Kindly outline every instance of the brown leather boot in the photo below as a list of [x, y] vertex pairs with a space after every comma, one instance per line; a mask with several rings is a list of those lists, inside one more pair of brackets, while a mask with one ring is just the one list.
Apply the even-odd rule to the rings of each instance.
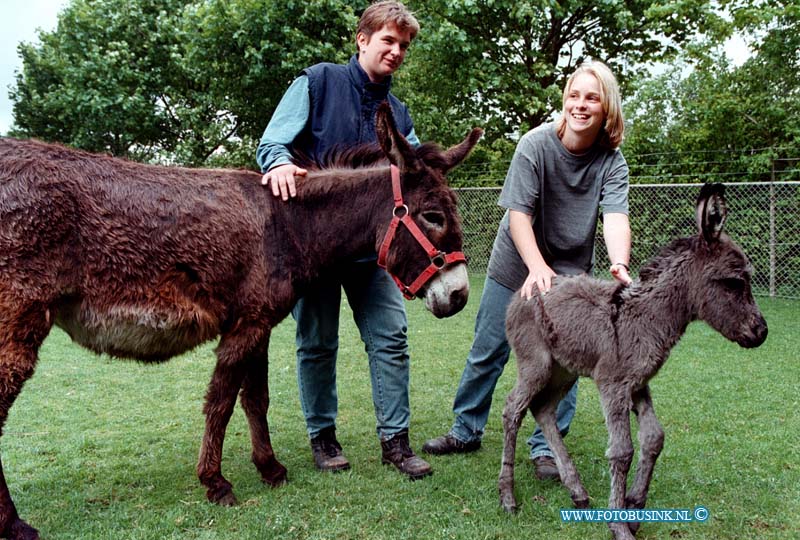
[[559, 483], [560, 479], [560, 475], [554, 459], [549, 456], [541, 456], [534, 459], [533, 463], [535, 471], [535, 476], [540, 480], [553, 480]]
[[335, 428], [326, 428], [310, 441], [314, 462], [316, 467], [323, 471], [337, 472], [349, 469], [350, 465], [343, 453], [341, 445], [338, 442], [335, 435]]
[[481, 440], [475, 440], [467, 442], [463, 442], [453, 436], [452, 434], [448, 434], [429, 440], [422, 446], [422, 451], [429, 454], [438, 455], [443, 455], [457, 453], [467, 453], [477, 451], [481, 446]]
[[381, 441], [382, 451], [382, 462], [385, 464], [392, 464], [402, 473], [406, 475], [412, 480], [416, 480], [432, 474], [432, 468], [427, 462], [415, 455], [410, 446], [409, 439], [407, 431], [402, 431], [390, 439], [385, 441]]

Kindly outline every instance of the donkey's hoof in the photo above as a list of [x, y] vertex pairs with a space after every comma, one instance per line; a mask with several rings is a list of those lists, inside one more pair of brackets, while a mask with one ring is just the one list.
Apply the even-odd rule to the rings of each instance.
[[573, 498], [573, 503], [575, 508], [578, 509], [588, 509], [590, 505], [590, 502], [588, 497], [582, 497], [580, 498]]
[[3, 533], [3, 537], [7, 538], [10, 540], [39, 540], [39, 535], [37, 530], [29, 525], [18, 517]]
[[625, 508], [630, 509], [643, 509], [645, 505], [645, 501], [640, 497], [626, 496], [625, 501]]
[[223, 506], [229, 507], [237, 505], [238, 503], [230, 485], [226, 485], [216, 490], [211, 489], [207, 490], [207, 497], [210, 502]]
[[515, 504], [508, 504], [504, 503], [500, 505], [502, 506], [502, 508], [508, 513], [514, 515], [512, 514], [516, 514], [519, 509], [519, 507]]
[[507, 513], [514, 514], [518, 511], [519, 508], [513, 495], [501, 495], [501, 499], [500, 502], [501, 506]]
[[[627, 496], [625, 500], [625, 504], [627, 509], [642, 509], [645, 505], [645, 501], [641, 497], [637, 497]], [[628, 527], [631, 532], [635, 535], [640, 527], [641, 523], [639, 522], [628, 522]]]
[[611, 530], [613, 540], [636, 540], [633, 534], [630, 530], [627, 523], [608, 523]]
[[236, 506], [239, 502], [232, 491], [230, 491], [225, 494], [220, 498], [218, 500], [214, 501], [221, 506], [228, 507]]
[[261, 471], [262, 481], [272, 488], [282, 486], [288, 482], [288, 472], [286, 468], [275, 459], [268, 467]]

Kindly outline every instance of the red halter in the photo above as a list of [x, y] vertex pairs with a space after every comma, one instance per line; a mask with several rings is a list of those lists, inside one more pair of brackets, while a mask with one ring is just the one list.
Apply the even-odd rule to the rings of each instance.
[[413, 299], [418, 291], [439, 271], [446, 266], [455, 262], [466, 262], [466, 257], [462, 251], [445, 253], [435, 248], [410, 216], [408, 207], [404, 204], [401, 187], [399, 169], [394, 165], [390, 166], [395, 205], [392, 218], [379, 251], [377, 265], [386, 270], [386, 260], [390, 246], [393, 240], [399, 224], [402, 222], [426, 252], [431, 262], [429, 266], [409, 285], [405, 285], [398, 277], [391, 275], [406, 299]]

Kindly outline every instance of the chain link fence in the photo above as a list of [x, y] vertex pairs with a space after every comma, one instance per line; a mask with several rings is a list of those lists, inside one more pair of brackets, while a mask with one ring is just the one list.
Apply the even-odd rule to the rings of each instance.
[[[754, 182], [726, 183], [726, 199], [728, 210], [726, 231], [745, 251], [755, 267], [753, 286], [755, 294], [800, 299], [800, 181], [783, 182]], [[632, 184], [629, 193], [630, 215], [633, 241], [630, 267], [633, 274], [664, 245], [674, 238], [695, 234], [695, 200], [701, 184]], [[465, 250], [472, 272], [485, 272], [498, 224], [505, 211], [497, 205], [500, 188], [457, 188], [464, 232]], [[608, 259], [600, 225], [598, 229], [595, 253], [595, 273], [601, 277], [607, 277]]]

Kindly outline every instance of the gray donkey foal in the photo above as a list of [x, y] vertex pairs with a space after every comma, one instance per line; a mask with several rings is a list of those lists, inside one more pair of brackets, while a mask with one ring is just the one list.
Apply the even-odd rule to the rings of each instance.
[[[518, 378], [503, 410], [504, 446], [499, 482], [500, 503], [510, 513], [518, 507], [513, 493], [515, 448], [518, 430], [528, 408], [532, 412], [554, 454], [562, 482], [570, 492], [575, 508], [587, 508], [590, 500], [556, 426], [556, 405], [579, 376], [591, 377], [596, 381], [610, 438], [607, 453], [612, 480], [608, 508], [644, 508], [655, 462], [663, 446], [664, 433], [653, 411], [648, 382], [661, 367], [691, 321], [703, 320], [727, 338], [746, 348], [757, 347], [767, 338], [767, 325], [751, 294], [752, 267], [744, 253], [722, 230], [726, 215], [723, 184], [706, 184], [697, 199], [698, 235], [673, 241], [640, 270], [640, 280], [628, 286], [584, 276], [557, 279], [549, 293], [526, 300], [517, 295], [508, 308], [506, 328], [509, 341], [517, 356]], [[630, 411], [636, 414], [639, 425], [640, 452], [635, 481], [626, 494], [626, 481], [634, 453], [630, 427]], [[615, 539], [632, 539], [639, 523], [609, 522]]]

